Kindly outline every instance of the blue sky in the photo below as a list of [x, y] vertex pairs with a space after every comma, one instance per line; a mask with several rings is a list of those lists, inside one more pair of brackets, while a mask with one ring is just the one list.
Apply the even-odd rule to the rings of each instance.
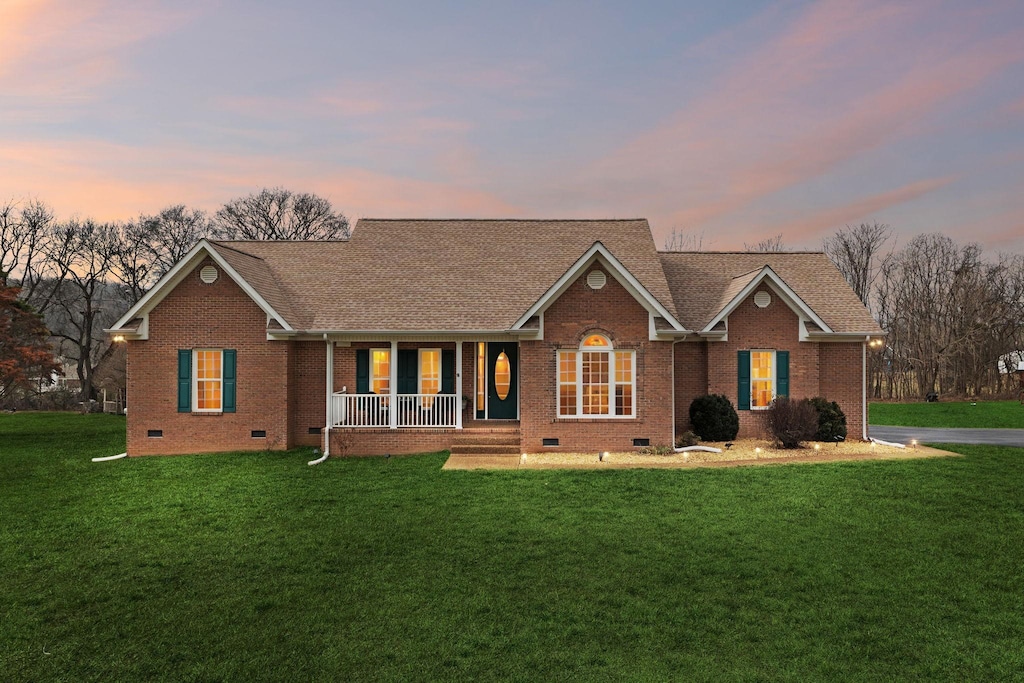
[[781, 233], [788, 245], [815, 248], [837, 227], [870, 219], [890, 223], [902, 240], [920, 232], [940, 232], [996, 250], [1024, 250], [1024, 4], [1015, 2], [505, 3], [152, 2], [0, 0], [0, 198], [39, 197], [65, 216], [76, 214], [117, 221], [179, 203], [208, 210], [266, 185], [322, 194], [351, 217], [647, 217], [660, 243], [674, 228], [703, 235], [706, 248], [733, 249]]

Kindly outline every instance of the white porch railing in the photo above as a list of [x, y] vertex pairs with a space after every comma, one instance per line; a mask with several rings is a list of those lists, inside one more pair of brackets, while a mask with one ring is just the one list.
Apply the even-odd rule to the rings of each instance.
[[455, 428], [457, 424], [458, 398], [456, 394], [400, 394], [395, 396], [371, 394], [352, 394], [336, 391], [333, 395], [333, 427], [356, 427], [389, 428], [391, 399], [394, 398], [397, 406], [397, 428]]

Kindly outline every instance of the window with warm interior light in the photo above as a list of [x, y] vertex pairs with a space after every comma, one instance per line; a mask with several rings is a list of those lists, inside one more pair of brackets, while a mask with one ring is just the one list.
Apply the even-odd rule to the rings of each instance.
[[478, 341], [477, 346], [476, 373], [476, 411], [482, 415], [485, 409], [486, 395], [486, 344]]
[[223, 373], [222, 350], [196, 349], [193, 353], [193, 366], [195, 370], [195, 378], [193, 388], [194, 399], [193, 403], [195, 412], [221, 412], [223, 408], [222, 394], [223, 390]]
[[750, 405], [752, 409], [763, 409], [769, 406], [775, 395], [775, 351], [750, 351], [751, 370], [750, 374], [751, 384], [751, 398]]
[[376, 394], [390, 394], [390, 349], [371, 349], [370, 356], [370, 390]]
[[423, 401], [423, 405], [428, 408], [433, 406], [433, 400], [432, 395], [439, 393], [441, 386], [441, 349], [419, 349], [419, 393], [428, 396]]
[[563, 417], [633, 417], [635, 413], [635, 351], [615, 351], [610, 341], [601, 334], [585, 337], [577, 350], [558, 350], [558, 416]]

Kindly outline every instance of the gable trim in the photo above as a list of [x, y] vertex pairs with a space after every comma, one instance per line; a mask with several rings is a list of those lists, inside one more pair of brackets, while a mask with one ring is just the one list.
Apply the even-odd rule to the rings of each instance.
[[[203, 238], [156, 283], [142, 298], [109, 329], [104, 331], [111, 333], [124, 333], [125, 337], [136, 339], [148, 339], [148, 313], [160, 303], [198, 264], [207, 255], [267, 314], [268, 320], [275, 319], [287, 333], [294, 331], [290, 325], [224, 258], [210, 243], [207, 239]], [[133, 334], [127, 332], [124, 327], [128, 322], [142, 316], [145, 322], [143, 328]]]
[[761, 270], [702, 330], [701, 333], [710, 333], [716, 325], [723, 321], [764, 281], [768, 281], [769, 286], [783, 298], [791, 309], [817, 324], [826, 335], [835, 333], [774, 271], [770, 266], [765, 265]]
[[603, 261], [613, 277], [651, 314], [661, 316], [670, 323], [676, 332], [684, 333], [688, 332], [676, 318], [649, 292], [601, 242], [597, 241], [511, 326], [510, 332], [518, 331], [534, 315], [542, 314], [553, 302], [559, 298], [587, 267], [599, 260]]

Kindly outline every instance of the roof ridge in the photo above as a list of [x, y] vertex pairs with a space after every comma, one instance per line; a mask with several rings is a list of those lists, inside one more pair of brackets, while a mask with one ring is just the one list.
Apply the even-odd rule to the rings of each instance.
[[825, 255], [824, 250], [798, 250], [790, 251], [772, 252], [729, 250], [720, 251], [714, 250], [683, 250], [679, 251], [673, 250], [658, 250], [657, 254], [676, 254], [697, 255], [701, 254], [716, 255], [756, 255], [760, 254], [777, 256], [778, 255]]
[[264, 260], [262, 257], [237, 249], [228, 245], [223, 242], [215, 240], [209, 240], [210, 243], [217, 246], [245, 256], [260, 260]]
[[212, 243], [226, 246], [229, 244], [249, 244], [272, 243], [307, 244], [342, 243], [346, 243], [350, 241], [350, 237], [345, 239], [327, 240], [303, 240], [281, 239], [262, 239], [240, 240], [208, 240]]
[[378, 222], [502, 222], [573, 222], [577, 223], [620, 222], [628, 222], [645, 221], [648, 219], [640, 217], [624, 219], [620, 218], [598, 219], [545, 218], [541, 219], [506, 218], [382, 218], [362, 217], [357, 222], [369, 221]]

